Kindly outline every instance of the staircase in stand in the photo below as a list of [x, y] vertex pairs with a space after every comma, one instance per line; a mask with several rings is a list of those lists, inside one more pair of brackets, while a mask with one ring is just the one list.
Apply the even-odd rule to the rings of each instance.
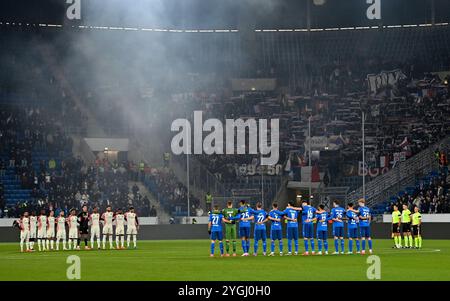
[[[368, 206], [374, 207], [383, 202], [407, 187], [415, 184], [416, 180], [431, 173], [434, 170], [438, 170], [438, 161], [433, 152], [438, 148], [450, 149], [450, 136], [445, 138], [417, 154], [405, 161], [398, 164], [388, 172], [378, 177], [366, 184], [366, 201]], [[354, 202], [363, 197], [362, 186], [347, 196], [347, 202]]]

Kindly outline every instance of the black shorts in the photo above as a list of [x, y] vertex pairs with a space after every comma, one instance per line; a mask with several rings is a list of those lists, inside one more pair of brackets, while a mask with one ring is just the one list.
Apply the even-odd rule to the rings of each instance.
[[79, 231], [81, 235], [85, 234], [83, 235], [88, 235], [89, 233], [89, 228], [80, 228]]
[[392, 224], [392, 233], [400, 233], [400, 228], [398, 223], [394, 223], [396, 224]]
[[415, 237], [416, 236], [420, 235], [420, 229], [419, 225], [412, 225], [412, 233]]
[[410, 223], [403, 223], [401, 224], [402, 230], [402, 232], [409, 232], [411, 231], [411, 227]]

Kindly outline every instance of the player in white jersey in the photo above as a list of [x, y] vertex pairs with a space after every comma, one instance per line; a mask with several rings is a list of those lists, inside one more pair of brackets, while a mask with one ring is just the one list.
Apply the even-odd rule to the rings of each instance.
[[20, 246], [21, 252], [24, 252], [24, 241], [26, 245], [26, 252], [30, 252], [29, 233], [29, 226], [30, 228], [28, 212], [24, 212], [23, 216], [20, 219], [16, 224], [19, 226], [20, 232]]
[[34, 251], [34, 244], [36, 239], [37, 229], [37, 219], [36, 215], [34, 211], [32, 211], [31, 214], [30, 218], [29, 216], [30, 230], [29, 236], [30, 244], [30, 250], [33, 251]]
[[37, 235], [38, 241], [38, 250], [41, 251], [45, 251], [46, 249], [47, 230], [48, 222], [47, 216], [45, 210], [41, 210], [41, 213], [38, 218], [38, 231]]
[[59, 216], [60, 217], [56, 218], [57, 231], [56, 234], [56, 250], [59, 250], [59, 241], [62, 240], [63, 246], [63, 250], [67, 250], [66, 245], [66, 225], [67, 221], [64, 215], [64, 211], [61, 211]]
[[109, 236], [109, 239], [110, 249], [113, 249], [113, 226], [114, 214], [111, 210], [111, 206], [107, 206], [106, 210], [103, 214], [101, 219], [103, 220], [103, 242], [102, 246], [104, 250], [106, 247], [106, 241]]
[[116, 214], [115, 216], [116, 230], [115, 228], [116, 242], [116, 248], [119, 249], [125, 249], [124, 246], [125, 222], [125, 218], [123, 213], [121, 209], [119, 209]]
[[134, 207], [130, 207], [128, 212], [125, 213], [125, 218], [127, 222], [127, 248], [131, 247], [130, 246], [131, 236], [133, 236], [133, 243], [135, 250], [137, 246], [137, 231], [139, 228], [139, 224], [137, 215], [134, 210]]
[[54, 249], [55, 231], [55, 221], [54, 212], [55, 211], [51, 210], [48, 217], [48, 224], [47, 235], [46, 246], [47, 250], [52, 250]]
[[94, 248], [94, 238], [97, 238], [97, 245], [99, 250], [101, 247], [100, 227], [100, 215], [98, 211], [98, 207], [94, 207], [93, 212], [89, 217], [90, 222], [91, 226], [91, 238], [90, 236], [91, 242], [91, 248]]
[[77, 246], [78, 236], [78, 218], [76, 215], [76, 210], [71, 208], [69, 217], [67, 218], [67, 222], [69, 226], [69, 234], [68, 245], [69, 251], [72, 247], [72, 241], [73, 243], [73, 248], [79, 250], [79, 246]]

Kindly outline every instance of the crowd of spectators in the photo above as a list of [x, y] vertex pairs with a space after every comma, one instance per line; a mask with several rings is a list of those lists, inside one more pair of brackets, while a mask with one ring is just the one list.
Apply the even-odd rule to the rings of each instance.
[[[280, 118], [280, 164], [286, 164], [290, 160], [288, 172], [308, 162], [307, 141], [308, 119], [311, 115], [311, 136], [322, 137], [327, 140], [326, 145], [313, 149], [320, 151], [319, 155], [311, 157], [312, 165], [318, 165], [320, 171], [326, 174], [330, 185], [340, 185], [339, 179], [343, 177], [359, 177], [358, 168], [361, 155], [361, 110], [365, 111], [366, 163], [370, 169], [392, 168], [399, 160], [405, 160], [450, 134], [450, 97], [448, 86], [444, 85], [445, 80], [429, 74], [408, 70], [412, 67], [405, 63], [403, 72], [406, 78], [391, 85], [380, 88], [375, 95], [368, 97], [366, 92], [354, 93], [347, 90], [343, 95], [332, 94], [333, 90], [313, 96], [303, 95], [278, 94], [271, 92], [244, 93], [237, 95], [231, 95], [219, 90], [215, 92], [189, 93], [173, 95], [172, 101], [171, 119], [186, 117], [192, 120], [192, 116], [183, 116], [184, 112], [202, 111], [204, 120], [208, 118], [217, 118], [223, 121], [228, 118], [234, 119], [241, 118]], [[242, 164], [258, 165], [258, 157], [250, 155], [230, 155], [193, 155], [213, 174], [222, 181], [237, 179], [240, 175], [236, 171]], [[359, 90], [368, 88], [363, 84]]]
[[[142, 120], [150, 120], [151, 127], [160, 129], [163, 137], [159, 142], [167, 144], [173, 134], [169, 130], [171, 121], [177, 118], [191, 118], [194, 110], [202, 110], [205, 118], [233, 119], [242, 118], [280, 118], [280, 163], [288, 165], [287, 171], [296, 180], [293, 170], [308, 161], [305, 145], [309, 118], [311, 116], [312, 130], [311, 135], [323, 137], [330, 141], [332, 137], [340, 137], [336, 148], [326, 145], [312, 161], [326, 176], [328, 185], [340, 185], [339, 179], [349, 176], [358, 176], [358, 163], [361, 152], [361, 108], [366, 112], [366, 162], [370, 168], [381, 168], [381, 161], [389, 168], [395, 163], [394, 156], [399, 152], [406, 159], [450, 134], [450, 107], [449, 88], [444, 86], [442, 80], [423, 73], [429, 65], [417, 64], [418, 60], [394, 61], [368, 54], [322, 55], [322, 51], [333, 52], [334, 48], [321, 47], [320, 39], [311, 38], [310, 48], [301, 48], [307, 58], [300, 69], [308, 83], [286, 92], [257, 92], [233, 94], [223, 85], [209, 86], [196, 92], [177, 93], [155, 90], [145, 97], [133, 86], [115, 85], [100, 88], [95, 80], [87, 83], [85, 76], [94, 65], [87, 64], [82, 55], [72, 60], [87, 67], [72, 76], [67, 72], [68, 81], [79, 87], [81, 97], [92, 111], [96, 111], [107, 128], [119, 124], [126, 127], [133, 123], [142, 125]], [[74, 158], [63, 158], [62, 150], [70, 149], [72, 141], [57, 126], [59, 114], [70, 124], [83, 124], [83, 117], [73, 101], [58, 84], [58, 80], [51, 76], [46, 63], [33, 60], [40, 54], [24, 56], [30, 60], [21, 60], [11, 45], [3, 60], [8, 74], [25, 74], [26, 78], [9, 80], [9, 76], [3, 76], [4, 86], [11, 92], [24, 91], [23, 87], [30, 83], [30, 97], [34, 99], [50, 95], [51, 105], [44, 110], [38, 106], [7, 107], [0, 112], [0, 143], [9, 147], [2, 150], [5, 155], [0, 162], [0, 173], [13, 166], [23, 188], [33, 189], [32, 198], [49, 205], [68, 208], [80, 200], [102, 206], [105, 201], [120, 206], [131, 192], [119, 184], [124, 178], [135, 180], [151, 179], [159, 196], [172, 211], [184, 211], [188, 190], [171, 171], [163, 169], [154, 172], [147, 166], [131, 162], [120, 164], [113, 162], [98, 162], [92, 166], [84, 166]], [[201, 162], [220, 180], [233, 180], [240, 177], [236, 172], [238, 166], [245, 164], [258, 165], [258, 156], [196, 155], [192, 157]], [[401, 68], [407, 79], [387, 86], [368, 98], [365, 77], [369, 74], [396, 68]], [[254, 77], [276, 77], [282, 85], [296, 77], [285, 72], [281, 63], [265, 69], [258, 65], [254, 66]], [[33, 152], [42, 149], [52, 157], [33, 165]], [[129, 97], [125, 111], [121, 99], [111, 102], [118, 95]], [[32, 63], [29, 73], [15, 72]], [[167, 81], [168, 89], [175, 91], [173, 81]], [[132, 200], [139, 202], [140, 196], [132, 192]], [[115, 82], [111, 73], [104, 82]], [[331, 37], [325, 45], [331, 45], [335, 39]], [[191, 196], [193, 206], [199, 200]], [[191, 84], [181, 76], [183, 83]], [[283, 73], [291, 78], [284, 80]], [[448, 63], [448, 54], [444, 55]], [[98, 100], [103, 95], [103, 102]]]
[[31, 153], [32, 149], [44, 149], [48, 152], [53, 154], [63, 150], [71, 149], [72, 143], [71, 139], [62, 132], [60, 127], [54, 125], [58, 123], [54, 114], [51, 114], [48, 110], [38, 106], [23, 106], [12, 104], [2, 104], [0, 112], [0, 141], [3, 151], [9, 150], [9, 160], [8, 165], [11, 167], [16, 167], [18, 163], [21, 166], [28, 166], [31, 162]]
[[134, 163], [130, 162], [120, 163], [116, 161], [111, 162], [105, 158], [96, 160], [94, 164], [86, 165], [81, 159], [72, 157], [72, 141], [70, 137], [62, 132], [61, 128], [58, 124], [59, 119], [45, 106], [40, 107], [15, 104], [1, 105], [0, 118], [0, 176], [5, 178], [7, 170], [13, 171], [14, 180], [20, 183], [20, 189], [31, 190], [30, 197], [12, 204], [7, 205], [4, 197], [6, 190], [5, 185], [1, 183], [0, 196], [0, 216], [14, 217], [20, 214], [25, 210], [38, 212], [41, 208], [66, 211], [72, 208], [78, 208], [85, 203], [91, 208], [97, 205], [103, 211], [108, 204], [114, 208], [135, 206], [139, 215], [149, 216], [151, 210], [149, 199], [141, 195], [138, 186], [133, 187], [132, 192], [128, 187], [128, 181], [139, 177], [139, 171]]
[[443, 172], [439, 176], [432, 178], [427, 182], [423, 181], [417, 186], [413, 193], [408, 193], [406, 192], [402, 195], [398, 195], [395, 201], [389, 203], [385, 210], [387, 212], [392, 212], [394, 204], [401, 208], [403, 204], [407, 204], [409, 208], [418, 207], [421, 213], [435, 214], [440, 213], [450, 213], [450, 185], [448, 175], [447, 178]]
[[[187, 210], [187, 201], [188, 191], [185, 185], [178, 180], [173, 171], [167, 168], [161, 168], [159, 169], [153, 168], [150, 173], [145, 175], [145, 182], [153, 193], [155, 193], [157, 198], [161, 203], [162, 206], [169, 212], [178, 215], [183, 212], [185, 215]], [[190, 194], [190, 207], [192, 214], [197, 214], [201, 215], [204, 213], [197, 211], [201, 208], [199, 199]]]
[[[3, 210], [5, 207], [4, 190], [4, 186], [2, 182], [0, 182], [0, 217], [3, 216]], [[1, 178], [1, 173], [0, 176]]]
[[100, 211], [104, 211], [107, 206], [112, 206], [113, 210], [120, 208], [125, 210], [131, 206], [135, 207], [138, 214], [142, 216], [149, 216], [152, 209], [152, 214], [155, 215], [154, 208], [150, 208], [150, 202], [147, 196], [142, 196], [137, 185], [135, 185], [129, 190], [128, 183], [130, 175], [126, 167], [127, 163], [119, 164], [116, 161], [111, 163], [107, 160], [102, 160], [100, 164], [86, 165], [78, 158], [71, 158], [61, 161], [61, 168], [51, 173], [46, 173], [46, 177], [35, 177], [28, 184], [27, 188], [32, 188], [31, 199], [20, 202], [13, 205], [7, 206], [3, 210], [4, 215], [10, 217], [14, 217], [20, 214], [25, 210], [38, 212], [40, 209], [53, 210], [58, 211], [63, 210], [67, 212], [71, 208], [79, 208], [83, 205], [87, 205], [90, 210], [94, 207], [99, 207]]

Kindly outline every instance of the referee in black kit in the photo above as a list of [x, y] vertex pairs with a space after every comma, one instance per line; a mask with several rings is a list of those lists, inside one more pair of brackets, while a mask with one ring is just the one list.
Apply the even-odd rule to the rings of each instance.
[[81, 239], [83, 239], [85, 244], [85, 249], [89, 251], [90, 248], [88, 244], [89, 236], [89, 216], [88, 209], [87, 205], [83, 205], [82, 210], [78, 215], [79, 229], [79, 235], [80, 233], [77, 243], [79, 248], [80, 246]]

